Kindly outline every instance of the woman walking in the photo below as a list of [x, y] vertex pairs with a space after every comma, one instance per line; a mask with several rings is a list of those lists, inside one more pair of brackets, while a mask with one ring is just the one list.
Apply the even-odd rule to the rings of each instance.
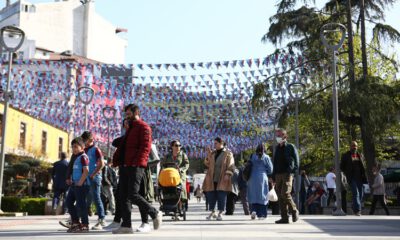
[[[234, 162], [234, 158], [232, 152], [224, 147], [225, 141], [218, 137], [214, 139], [214, 146], [215, 150], [211, 151], [210, 147], [207, 150], [208, 153], [204, 163], [208, 168], [208, 170], [203, 183], [203, 190], [207, 195], [209, 202], [209, 210], [211, 211], [210, 215], [205, 219], [209, 220], [215, 218], [220, 221], [222, 220], [222, 213], [224, 212], [225, 208], [227, 192], [232, 192], [232, 185], [231, 178], [233, 174], [235, 167]], [[215, 211], [215, 207], [218, 202], [218, 216], [216, 216]]]
[[267, 218], [267, 210], [268, 198], [267, 196], [269, 191], [268, 182], [268, 175], [272, 174], [273, 166], [269, 156], [265, 153], [265, 149], [263, 144], [259, 144], [256, 149], [256, 153], [251, 155], [250, 161], [252, 165], [252, 169], [248, 183], [247, 191], [251, 214], [251, 219], [255, 219], [256, 215], [260, 220]]

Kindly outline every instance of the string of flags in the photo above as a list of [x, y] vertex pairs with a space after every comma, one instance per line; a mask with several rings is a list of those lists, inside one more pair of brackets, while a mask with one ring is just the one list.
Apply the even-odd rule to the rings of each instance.
[[[265, 89], [273, 97], [275, 104], [283, 104], [288, 97], [286, 88], [289, 82], [296, 80], [301, 72], [286, 75], [282, 78], [272, 77], [304, 63], [305, 58], [298, 54], [276, 54], [263, 58], [256, 58], [240, 60], [188, 63], [142, 64], [117, 65], [103, 64], [85, 64], [74, 62], [39, 60], [20, 60], [13, 66], [11, 87], [15, 96], [9, 103], [14, 107], [59, 128], [79, 134], [86, 129], [84, 125], [85, 105], [79, 101], [78, 94], [83, 98], [90, 97], [90, 92], [78, 93], [81, 86], [93, 88], [93, 97], [88, 106], [88, 129], [93, 131], [98, 141], [107, 143], [108, 129], [107, 122], [102, 115], [102, 109], [108, 106], [116, 109], [116, 117], [110, 122], [110, 139], [120, 136], [123, 116], [123, 108], [126, 104], [133, 103], [140, 105], [142, 118], [152, 126], [154, 139], [162, 146], [161, 153], [168, 151], [166, 147], [172, 139], [179, 139], [190, 157], [201, 158], [205, 157], [205, 147], [212, 145], [212, 141], [217, 135], [227, 140], [228, 146], [234, 153], [238, 153], [272, 137], [267, 130], [271, 122], [263, 113], [256, 112], [251, 105], [254, 85], [262, 83], [266, 85]], [[5, 86], [7, 74], [7, 66], [0, 62], [1, 86]], [[311, 71], [305, 67], [297, 71]], [[245, 132], [254, 134], [246, 136]]]

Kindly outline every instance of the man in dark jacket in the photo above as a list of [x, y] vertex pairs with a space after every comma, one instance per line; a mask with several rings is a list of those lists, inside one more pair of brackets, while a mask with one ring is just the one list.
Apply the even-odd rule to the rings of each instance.
[[125, 136], [115, 154], [114, 153], [113, 165], [119, 166], [120, 182], [118, 193], [120, 199], [122, 218], [123, 220], [120, 228], [114, 230], [112, 234], [126, 234], [133, 233], [131, 221], [131, 204], [137, 205], [143, 214], [148, 214], [153, 220], [153, 227], [156, 231], [159, 228], [162, 221], [162, 217], [157, 210], [148, 203], [140, 194], [140, 189], [142, 180], [145, 173], [149, 156], [151, 150], [152, 136], [151, 128], [147, 123], [140, 119], [140, 111], [138, 105], [131, 104], [125, 107], [125, 116], [133, 121]]
[[274, 223], [281, 224], [289, 224], [288, 212], [288, 208], [292, 215], [292, 221], [294, 222], [298, 221], [298, 215], [299, 213], [293, 200], [291, 196], [293, 177], [294, 173], [298, 171], [299, 161], [297, 150], [295, 146], [287, 142], [287, 132], [281, 128], [276, 131], [276, 140], [278, 144], [275, 150], [275, 156], [273, 156], [273, 179], [275, 179], [276, 185], [276, 191], [278, 195], [281, 217], [282, 218]]
[[353, 206], [352, 204], [353, 211], [356, 216], [361, 216], [361, 203], [363, 196], [363, 184], [368, 182], [367, 181], [364, 164], [364, 156], [357, 151], [358, 145], [356, 141], [351, 142], [350, 150], [342, 155], [340, 166], [341, 171], [344, 173], [347, 179], [348, 183], [351, 188], [353, 201]]
[[67, 210], [67, 207], [65, 203], [66, 195], [66, 193], [68, 189], [68, 185], [66, 184], [68, 165], [69, 162], [66, 159], [67, 157], [65, 152], [62, 152], [60, 156], [60, 160], [58, 161], [53, 164], [52, 175], [54, 194], [52, 205], [53, 206], [53, 210], [56, 210], [58, 206], [60, 199], [60, 198], [62, 194], [64, 200], [63, 202], [63, 206], [64, 214]]

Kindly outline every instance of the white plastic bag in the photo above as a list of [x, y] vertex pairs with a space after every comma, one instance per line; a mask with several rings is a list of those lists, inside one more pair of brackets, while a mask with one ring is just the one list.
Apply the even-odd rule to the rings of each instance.
[[268, 192], [267, 196], [269, 201], [273, 202], [277, 202], [278, 201], [278, 197], [274, 187]]

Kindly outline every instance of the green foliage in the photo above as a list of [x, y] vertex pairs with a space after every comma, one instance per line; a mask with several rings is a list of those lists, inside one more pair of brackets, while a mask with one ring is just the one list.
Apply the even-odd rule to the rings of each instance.
[[8, 196], [2, 198], [2, 210], [6, 212], [28, 212], [29, 215], [43, 215], [45, 207], [46, 201], [49, 199], [45, 198], [23, 198]]
[[14, 164], [13, 167], [16, 173], [16, 174], [21, 175], [25, 175], [29, 172], [30, 168], [29, 164], [23, 163], [16, 163], [18, 164]]
[[[390, 26], [379, 22], [384, 18], [384, 9], [392, 4], [393, 0], [387, 1], [365, 1], [366, 17], [374, 24], [373, 37], [367, 48], [368, 64], [368, 75], [366, 80], [362, 79], [363, 70], [361, 63], [362, 56], [361, 43], [361, 37], [358, 31], [353, 35], [355, 67], [355, 81], [350, 83], [348, 79], [349, 67], [348, 52], [349, 43], [345, 42], [339, 53], [337, 71], [339, 79], [340, 152], [348, 151], [348, 145], [351, 140], [363, 139], [370, 148], [366, 148], [369, 165], [373, 160], [399, 159], [400, 153], [400, 129], [399, 125], [400, 93], [400, 82], [395, 80], [394, 76], [398, 73], [398, 66], [394, 56], [388, 56], [381, 50], [381, 46], [387, 41], [400, 41], [399, 32]], [[299, 121], [301, 166], [312, 175], [324, 175], [328, 167], [333, 165], [334, 161], [331, 90], [332, 81], [329, 71], [332, 56], [328, 56], [321, 42], [319, 34], [322, 25], [332, 22], [337, 22], [346, 25], [347, 1], [343, 0], [336, 0], [326, 1], [325, 7], [320, 10], [312, 6], [316, 3], [312, 1], [281, 0], [277, 3], [278, 9], [277, 13], [270, 18], [271, 26], [261, 40], [277, 45], [283, 40], [288, 40], [287, 47], [301, 51], [309, 60], [305, 67], [312, 68], [311, 83], [307, 87], [308, 97], [300, 102]], [[295, 133], [294, 104], [290, 102], [285, 108], [280, 119], [279, 126], [287, 129], [290, 137], [289, 141], [294, 142]], [[256, 91], [252, 100], [253, 106], [257, 106], [258, 102], [262, 100], [262, 95]], [[351, 1], [352, 13], [359, 14], [359, 1]], [[350, 21], [360, 23], [359, 16], [355, 14]], [[305, 1], [309, 4], [298, 4]], [[296, 66], [300, 69], [305, 66]], [[337, 39], [336, 35], [332, 37]]]
[[28, 212], [29, 215], [43, 215], [44, 213], [46, 201], [49, 199], [43, 198], [23, 198], [21, 201], [21, 211], [24, 212]]
[[2, 210], [6, 212], [19, 212], [21, 209], [21, 198], [17, 197], [9, 196], [4, 196], [6, 197], [2, 197], [1, 206]]

